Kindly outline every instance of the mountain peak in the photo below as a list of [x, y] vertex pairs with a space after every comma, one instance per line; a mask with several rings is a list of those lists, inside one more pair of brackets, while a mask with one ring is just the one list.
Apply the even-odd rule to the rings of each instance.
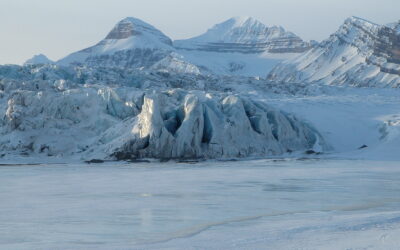
[[347, 43], [360, 47], [360, 49], [374, 40], [375, 39], [365, 39], [364, 36], [368, 37], [372, 34], [377, 34], [382, 26], [374, 23], [365, 19], [354, 16], [347, 18], [337, 31], [333, 35], [333, 36], [322, 42], [322, 44], [327, 43], [331, 43], [333, 39], [338, 39]]
[[233, 17], [221, 23], [215, 25], [205, 33], [209, 33], [209, 34], [225, 36], [225, 37], [235, 35], [243, 35], [246, 33], [253, 33], [253, 34], [257, 33], [261, 34], [268, 31], [268, 27], [259, 21], [251, 17]]
[[24, 65], [28, 65], [43, 64], [50, 64], [54, 63], [53, 61], [48, 58], [48, 57], [43, 54], [39, 54], [34, 56], [33, 57], [25, 62]]
[[306, 43], [293, 33], [287, 31], [283, 28], [279, 26], [273, 26], [269, 27], [256, 19], [251, 17], [234, 17], [215, 25], [202, 35], [190, 39], [174, 41], [176, 47], [181, 49], [213, 51], [228, 52], [251, 53], [261, 53], [266, 51], [274, 53], [294, 53], [303, 52], [308, 49], [309, 49], [310, 45]]
[[95, 58], [107, 55], [112, 55], [118, 52], [123, 53], [128, 56], [125, 52], [131, 51], [132, 53], [135, 52], [147, 50], [174, 51], [172, 44], [172, 40], [155, 27], [139, 19], [132, 17], [127, 17], [117, 23], [104, 39], [95, 45], [80, 51], [74, 53], [60, 60], [58, 63], [64, 65], [79, 63], [83, 63], [91, 58]]
[[256, 19], [252, 17], [244, 16], [236, 16], [238, 17], [233, 17], [229, 19], [224, 22], [220, 23], [220, 25], [223, 24], [230, 24], [234, 27], [239, 27], [248, 25], [253, 24], [260, 24], [264, 25], [261, 22]]
[[349, 24], [361, 26], [373, 27], [380, 26], [379, 24], [374, 23], [370, 21], [356, 16], [351, 16], [353, 17], [350, 17], [345, 20], [345, 24]]
[[144, 36], [148, 35], [158, 37], [161, 41], [170, 45], [173, 44], [171, 40], [159, 30], [153, 26], [139, 19], [132, 17], [128, 17], [118, 22], [105, 39], [108, 40], [117, 40], [128, 39], [132, 37], [137, 37]]
[[190, 41], [198, 43], [233, 43], [248, 44], [265, 43], [273, 39], [292, 37], [298, 37], [290, 32], [285, 31], [282, 27], [276, 26], [269, 27], [257, 20], [251, 17], [233, 17], [221, 23], [215, 25], [204, 34], [187, 40], [185, 41]]

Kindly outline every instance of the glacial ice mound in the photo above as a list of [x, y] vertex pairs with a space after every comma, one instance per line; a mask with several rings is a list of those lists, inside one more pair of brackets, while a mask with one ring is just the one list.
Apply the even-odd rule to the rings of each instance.
[[[114, 142], [109, 143], [107, 153], [119, 159], [154, 158], [168, 159], [219, 158], [237, 158], [253, 156], [266, 156], [279, 155], [287, 152], [300, 151], [326, 147], [317, 131], [294, 116], [275, 109], [261, 102], [253, 101], [251, 99], [235, 95], [212, 94], [203, 92], [189, 92], [181, 90], [171, 90], [171, 91], [149, 94], [144, 96], [141, 112], [137, 117], [124, 121], [126, 132]], [[122, 129], [118, 126], [107, 131], [104, 135], [115, 134]]]
[[[0, 158], [9, 154], [53, 156], [62, 157], [77, 157], [81, 159], [135, 159], [146, 158], [169, 159], [263, 157], [283, 154], [289, 152], [313, 150], [319, 152], [329, 149], [317, 131], [310, 125], [291, 114], [287, 114], [251, 97], [246, 94], [237, 94], [226, 90], [239, 84], [234, 82], [229, 85], [231, 78], [209, 78], [196, 75], [167, 74], [152, 72], [144, 73], [130, 72], [121, 75], [118, 71], [90, 68], [78, 68], [72, 69], [55, 66], [25, 67], [0, 67]], [[254, 81], [246, 81], [240, 77], [239, 81], [253, 86]]]

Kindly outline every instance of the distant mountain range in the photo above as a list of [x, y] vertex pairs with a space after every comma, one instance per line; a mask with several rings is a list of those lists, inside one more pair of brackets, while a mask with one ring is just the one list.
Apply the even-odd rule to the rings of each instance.
[[[138, 19], [130, 17], [120, 20], [104, 39], [93, 46], [73, 53], [54, 63], [65, 66], [70, 65], [86, 65], [91, 67], [100, 66], [136, 69], [163, 70], [171, 72], [183, 73], [235, 75], [250, 76], [266, 76], [269, 71], [279, 63], [310, 49], [316, 42], [306, 42], [291, 32], [277, 26], [269, 27], [252, 18], [232, 18], [211, 28], [204, 34], [191, 39], [174, 41], [152, 25]], [[46, 63], [46, 61], [34, 59], [29, 59], [28, 64], [36, 63]]]
[[[174, 41], [152, 25], [138, 19], [129, 17], [124, 19], [117, 24], [102, 41], [93, 46], [71, 54], [54, 63], [63, 66], [74, 65], [85, 65], [91, 67], [105, 67], [125, 69], [142, 69], [181, 73], [253, 76], [267, 77], [270, 81], [285, 82], [319, 82], [338, 85], [343, 84], [358, 86], [383, 86], [398, 87], [400, 83], [400, 21], [386, 25], [379, 25], [363, 19], [355, 17], [348, 18], [340, 28], [327, 39], [320, 43], [314, 41], [306, 42], [296, 35], [278, 26], [269, 27], [252, 17], [236, 17], [214, 26], [202, 35], [190, 39]], [[53, 63], [44, 56], [40, 55], [28, 60], [26, 64], [45, 63]]]

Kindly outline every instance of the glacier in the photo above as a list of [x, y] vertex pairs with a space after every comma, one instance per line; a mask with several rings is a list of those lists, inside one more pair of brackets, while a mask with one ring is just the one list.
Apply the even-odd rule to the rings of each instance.
[[175, 74], [163, 72], [127, 72], [123, 75], [118, 74], [118, 70], [87, 68], [72, 68], [53, 65], [39, 65], [35, 66], [0, 66], [0, 100], [2, 117], [0, 131], [0, 149], [3, 157], [9, 154], [31, 155], [36, 154], [45, 156], [114, 159], [120, 160], [150, 158], [165, 159], [185, 159], [234, 158], [271, 156], [294, 152], [304, 152], [310, 150], [321, 152], [329, 150], [329, 146], [313, 126], [293, 115], [269, 106], [267, 102], [259, 101], [244, 94], [223, 91], [230, 85], [221, 83], [221, 86], [207, 87], [213, 83], [208, 77], [200, 81], [200, 76]]

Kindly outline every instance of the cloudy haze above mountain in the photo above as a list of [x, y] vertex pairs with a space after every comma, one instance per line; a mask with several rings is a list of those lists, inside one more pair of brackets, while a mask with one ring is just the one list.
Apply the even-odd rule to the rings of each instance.
[[396, 0], [381, 0], [378, 6], [374, 0], [328, 0], [324, 1], [316, 0], [252, 0], [240, 1], [220, 0], [216, 1], [208, 0], [199, 1], [189, 0], [116, 0], [112, 1], [100, 0], [70, 0], [66, 1], [38, 0], [2, 0], [0, 4], [0, 32], [2, 39], [0, 49], [0, 63], [21, 63], [35, 54], [43, 53], [53, 60], [59, 59], [72, 52], [84, 47], [88, 47], [105, 37], [108, 31], [120, 20], [128, 16], [134, 16], [152, 24], [173, 39], [181, 39], [193, 37], [205, 32], [209, 28], [215, 24], [234, 16], [251, 16], [268, 25], [280, 25], [295, 33], [305, 40], [323, 40], [336, 30], [343, 22], [345, 18], [353, 15], [362, 17], [381, 24], [393, 22], [400, 19], [398, 12], [400, 2]]

